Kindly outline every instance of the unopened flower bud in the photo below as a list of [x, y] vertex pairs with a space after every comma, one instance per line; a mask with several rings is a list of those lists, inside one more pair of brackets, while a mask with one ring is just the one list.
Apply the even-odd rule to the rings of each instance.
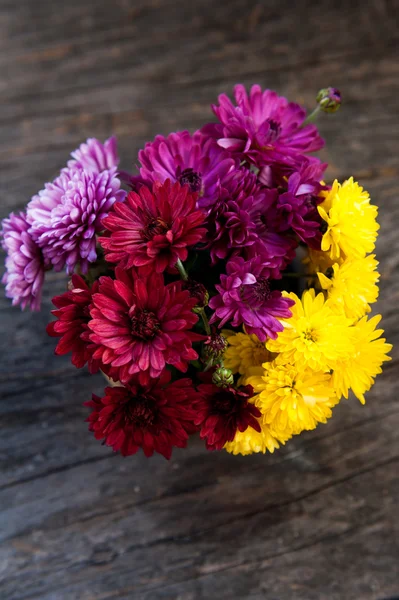
[[190, 278], [183, 282], [182, 288], [189, 291], [191, 297], [194, 297], [197, 301], [197, 305], [193, 309], [194, 312], [200, 312], [208, 303], [209, 299], [209, 295], [207, 290], [205, 286], [201, 283]]
[[227, 341], [225, 337], [221, 334], [214, 330], [211, 335], [205, 343], [204, 342], [202, 353], [202, 358], [204, 362], [208, 363], [212, 366], [218, 364], [224, 353], [227, 346]]
[[322, 110], [327, 113], [334, 113], [340, 108], [341, 104], [341, 94], [339, 90], [335, 88], [329, 87], [320, 90], [317, 95], [316, 100]]
[[219, 367], [214, 372], [212, 377], [212, 381], [216, 386], [221, 387], [228, 387], [234, 384], [234, 377], [232, 371], [224, 367]]

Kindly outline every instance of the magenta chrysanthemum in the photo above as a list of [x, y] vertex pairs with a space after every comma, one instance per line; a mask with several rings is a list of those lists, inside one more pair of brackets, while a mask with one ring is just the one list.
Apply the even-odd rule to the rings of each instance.
[[297, 171], [293, 172], [288, 179], [287, 187], [287, 191], [279, 195], [278, 200], [276, 205], [280, 223], [280, 230], [291, 230], [296, 233], [301, 240], [316, 249], [320, 249], [321, 238], [322, 236], [320, 229], [321, 219], [316, 206], [321, 203], [323, 199], [319, 194], [321, 190], [327, 188], [320, 182], [324, 171], [327, 165], [316, 161], [304, 161]]
[[190, 379], [182, 379], [169, 383], [170, 374], [165, 371], [161, 380], [152, 380], [147, 386], [142, 386], [137, 378], [133, 378], [126, 387], [107, 387], [103, 398], [93, 395], [92, 401], [84, 403], [93, 410], [88, 418], [90, 431], [94, 432], [96, 439], [102, 440], [115, 451], [120, 451], [123, 456], [133, 455], [141, 448], [148, 458], [155, 452], [162, 454], [165, 458], [170, 459], [173, 447], [186, 448], [188, 436], [195, 430], [193, 422], [196, 415], [193, 404], [200, 397], [194, 388]]
[[259, 85], [253, 85], [248, 95], [243, 85], [237, 85], [234, 89], [236, 105], [224, 94], [219, 96], [219, 106], [213, 104], [212, 109], [222, 125], [207, 125], [203, 131], [216, 137], [220, 146], [254, 163], [259, 167], [275, 163], [280, 163], [284, 165], [291, 165], [302, 159], [305, 154], [318, 150], [325, 145], [314, 125], [304, 125], [306, 113], [302, 107], [279, 96], [274, 91], [268, 90], [263, 91]]
[[68, 160], [68, 167], [82, 169], [93, 174], [98, 174], [105, 170], [111, 170], [118, 166], [119, 160], [117, 149], [117, 144], [116, 137], [112, 136], [103, 143], [95, 138], [90, 138], [71, 154], [73, 160]]
[[93, 357], [114, 368], [113, 372], [121, 382], [127, 383], [134, 374], [139, 373], [142, 383], [159, 376], [167, 364], [173, 365], [181, 371], [186, 371], [188, 361], [198, 359], [198, 355], [192, 347], [192, 342], [202, 340], [203, 336], [197, 334], [191, 330], [199, 318], [192, 311], [197, 302], [196, 298], [191, 297], [189, 291], [183, 291], [179, 281], [165, 285], [162, 274], [153, 273], [148, 275], [135, 270], [125, 271], [116, 267], [116, 280], [104, 276], [100, 280], [99, 293], [94, 294], [89, 327], [92, 332], [89, 338], [97, 347]]
[[114, 202], [123, 200], [126, 194], [120, 187], [120, 182], [115, 174], [115, 170], [106, 170], [98, 174], [91, 174], [80, 169], [64, 169], [55, 181], [47, 184], [31, 201], [28, 205], [27, 212], [31, 227], [30, 232], [43, 251], [44, 256], [54, 267], [57, 272], [65, 267], [70, 275], [79, 263], [82, 272], [87, 273], [89, 265], [97, 259], [96, 244], [96, 234], [103, 230], [102, 220], [108, 213]]
[[238, 164], [236, 160], [218, 146], [214, 140], [204, 136], [198, 132], [193, 135], [186, 131], [169, 134], [166, 138], [160, 135], [156, 136], [153, 142], [147, 143], [144, 149], [139, 152], [139, 160], [141, 164], [140, 176], [131, 178], [130, 182], [136, 187], [143, 183], [151, 186], [156, 181], [164, 182], [167, 178], [173, 182], [177, 181], [182, 185], [189, 185], [192, 192], [198, 193], [198, 207], [205, 208], [212, 205], [217, 199], [226, 178], [237, 168]]
[[30, 225], [24, 212], [17, 214], [12, 213], [9, 217], [3, 220], [1, 235], [3, 248], [7, 253], [5, 264], [6, 268], [2, 281], [6, 287], [6, 296], [11, 299], [13, 305], [21, 305], [21, 309], [29, 308], [36, 311], [40, 309], [42, 290], [45, 272], [45, 261], [41, 250], [32, 238], [29, 232]]
[[105, 251], [107, 260], [116, 263], [123, 268], [146, 266], [161, 273], [168, 267], [173, 267], [178, 259], [185, 261], [188, 254], [188, 249], [202, 240], [206, 233], [206, 229], [202, 227], [205, 217], [202, 211], [196, 210], [196, 194], [191, 194], [188, 186], [182, 186], [177, 182], [172, 185], [169, 179], [164, 184], [154, 183], [152, 191], [143, 185], [137, 192], [129, 193], [124, 203], [115, 203], [108, 217], [103, 220], [103, 224], [109, 233], [109, 237], [103, 237], [99, 240]]
[[52, 337], [57, 337], [61, 338], [56, 346], [55, 353], [60, 356], [72, 352], [72, 363], [78, 368], [82, 368], [87, 362], [91, 373], [97, 372], [101, 365], [98, 361], [93, 360], [91, 345], [87, 335], [88, 333], [88, 323], [90, 319], [90, 306], [92, 302], [92, 295], [98, 291], [98, 282], [95, 282], [91, 289], [82, 278], [76, 274], [72, 276], [71, 286], [68, 291], [58, 296], [53, 297], [52, 302], [57, 308], [51, 312], [58, 319], [49, 323], [47, 327], [47, 333]]
[[210, 300], [209, 305], [215, 312], [209, 323], [220, 321], [219, 328], [229, 321], [235, 328], [244, 323], [247, 333], [256, 335], [261, 341], [265, 341], [268, 337], [275, 339], [278, 333], [284, 329], [278, 318], [288, 318], [292, 315], [289, 307], [295, 303], [287, 298], [283, 298], [280, 291], [276, 290], [272, 291], [268, 277], [268, 269], [262, 264], [262, 260], [259, 256], [248, 261], [240, 257], [235, 257], [228, 262], [226, 268], [227, 274], [220, 277], [220, 285], [215, 286], [219, 294]]

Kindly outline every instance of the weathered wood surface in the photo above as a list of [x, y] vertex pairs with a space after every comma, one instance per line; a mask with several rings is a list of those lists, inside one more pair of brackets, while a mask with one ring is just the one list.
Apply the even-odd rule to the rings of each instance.
[[323, 156], [331, 163], [329, 177], [359, 177], [380, 207], [381, 234], [377, 248], [382, 276], [380, 306], [389, 340], [395, 344], [393, 359], [368, 397], [366, 408], [354, 400], [341, 403], [330, 423], [297, 439], [272, 456], [235, 458], [225, 453], [208, 454], [196, 438], [187, 451], [177, 451], [168, 464], [162, 457], [121, 459], [88, 435], [83, 402], [104, 386], [101, 378], [76, 371], [67, 358], [53, 357], [54, 342], [44, 334], [53, 295], [65, 287], [63, 275], [49, 277], [42, 314], [34, 316], [12, 308], [0, 294], [1, 403], [0, 468], [0, 600], [155, 600], [159, 599], [376, 600], [399, 595], [399, 532], [398, 519], [399, 409], [397, 398], [399, 271], [398, 201], [399, 149], [398, 109], [399, 81], [397, 14], [399, 2], [386, 0], [342, 2], [215, 0], [68, 0], [0, 0], [0, 218], [23, 205], [64, 164], [70, 150], [88, 136], [106, 137], [117, 132], [125, 168], [147, 138], [176, 129], [195, 128], [208, 119], [210, 102], [237, 82], [263, 84], [312, 107], [315, 91], [328, 84], [342, 89], [345, 108], [335, 116], [322, 118], [320, 126], [329, 143]]

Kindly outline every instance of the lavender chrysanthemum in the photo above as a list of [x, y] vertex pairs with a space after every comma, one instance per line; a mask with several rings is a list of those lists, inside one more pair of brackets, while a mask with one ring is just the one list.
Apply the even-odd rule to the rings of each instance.
[[110, 170], [118, 166], [119, 160], [117, 149], [117, 144], [116, 137], [112, 136], [103, 143], [95, 138], [90, 138], [77, 149], [71, 153], [73, 160], [68, 160], [68, 168], [78, 168], [94, 174], [98, 174], [105, 170]]
[[284, 329], [278, 318], [288, 318], [292, 315], [289, 307], [295, 303], [288, 298], [283, 298], [280, 291], [271, 290], [268, 275], [268, 269], [263, 266], [261, 257], [259, 256], [247, 261], [240, 257], [235, 257], [228, 262], [226, 268], [226, 275], [220, 275], [220, 285], [215, 286], [219, 293], [209, 301], [209, 306], [215, 311], [210, 321], [212, 323], [219, 321], [219, 328], [223, 327], [229, 321], [234, 328], [244, 324], [248, 334], [255, 334], [261, 341], [265, 341], [268, 337], [275, 339], [278, 333]]
[[213, 139], [204, 136], [198, 132], [193, 135], [186, 131], [169, 134], [166, 138], [158, 134], [153, 141], [146, 144], [144, 149], [139, 152], [140, 170], [140, 176], [130, 178], [129, 183], [135, 187], [143, 183], [151, 186], [156, 181], [163, 182], [169, 178], [172, 182], [178, 181], [182, 185], [189, 185], [191, 191], [199, 194], [197, 204], [199, 208], [206, 208], [212, 205], [218, 198], [225, 181], [234, 170], [240, 165], [231, 155], [220, 148]]
[[236, 105], [224, 94], [219, 96], [219, 106], [213, 104], [212, 109], [221, 124], [208, 125], [203, 128], [203, 132], [216, 138], [220, 146], [255, 164], [259, 167], [272, 164], [293, 165], [301, 161], [306, 153], [318, 150], [325, 145], [315, 125], [304, 125], [306, 113], [302, 107], [279, 96], [273, 91], [267, 89], [263, 91], [259, 85], [253, 85], [248, 95], [243, 85], [237, 85], [234, 89]]
[[12, 299], [12, 305], [20, 304], [22, 309], [29, 308], [36, 311], [40, 309], [42, 289], [45, 271], [44, 259], [41, 250], [32, 238], [29, 232], [30, 225], [24, 212], [17, 214], [11, 213], [10, 217], [2, 220], [2, 245], [7, 254], [5, 263], [6, 271], [2, 279], [6, 287], [6, 296]]
[[66, 264], [68, 274], [72, 274], [75, 268], [79, 263], [82, 273], [87, 273], [89, 264], [97, 259], [96, 244], [96, 234], [103, 230], [102, 220], [108, 213], [115, 201], [123, 201], [126, 193], [120, 189], [120, 182], [116, 175], [116, 168], [96, 174], [84, 171], [80, 169], [64, 169], [55, 181], [46, 185], [31, 201], [28, 205], [28, 217], [32, 225], [30, 231], [33, 238], [43, 250], [44, 257], [53, 265], [56, 271], [62, 270]]

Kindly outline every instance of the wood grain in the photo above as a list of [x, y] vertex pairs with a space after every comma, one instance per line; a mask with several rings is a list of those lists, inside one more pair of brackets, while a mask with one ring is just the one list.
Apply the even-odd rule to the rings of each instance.
[[53, 356], [54, 342], [44, 334], [53, 295], [65, 289], [65, 276], [50, 274], [41, 314], [33, 316], [15, 309], [0, 295], [0, 424], [0, 599], [8, 600], [156, 600], [161, 599], [378, 600], [399, 595], [399, 533], [398, 520], [399, 408], [397, 399], [399, 268], [399, 158], [398, 112], [399, 82], [397, 0], [343, 2], [214, 0], [121, 0], [53, 2], [49, 0], [0, 0], [0, 217], [23, 207], [33, 194], [64, 165], [70, 151], [89, 135], [104, 138], [117, 133], [124, 167], [132, 167], [139, 148], [157, 133], [196, 128], [211, 118], [209, 104], [239, 81], [248, 84], [258, 82], [311, 107], [316, 90], [329, 84], [340, 88], [345, 101], [341, 113], [321, 119], [320, 128], [328, 143], [323, 157], [330, 163], [329, 178], [353, 175], [361, 180], [380, 208], [381, 233], [377, 249], [381, 274], [380, 306], [389, 341], [395, 344], [392, 358], [362, 407], [353, 399], [339, 405], [331, 422], [300, 437], [273, 455], [234, 458], [226, 453], [207, 454], [196, 437], [185, 451], [176, 451], [168, 464], [162, 457], [121, 459], [89, 436], [82, 403], [103, 387], [102, 379], [74, 369], [68, 359]]

